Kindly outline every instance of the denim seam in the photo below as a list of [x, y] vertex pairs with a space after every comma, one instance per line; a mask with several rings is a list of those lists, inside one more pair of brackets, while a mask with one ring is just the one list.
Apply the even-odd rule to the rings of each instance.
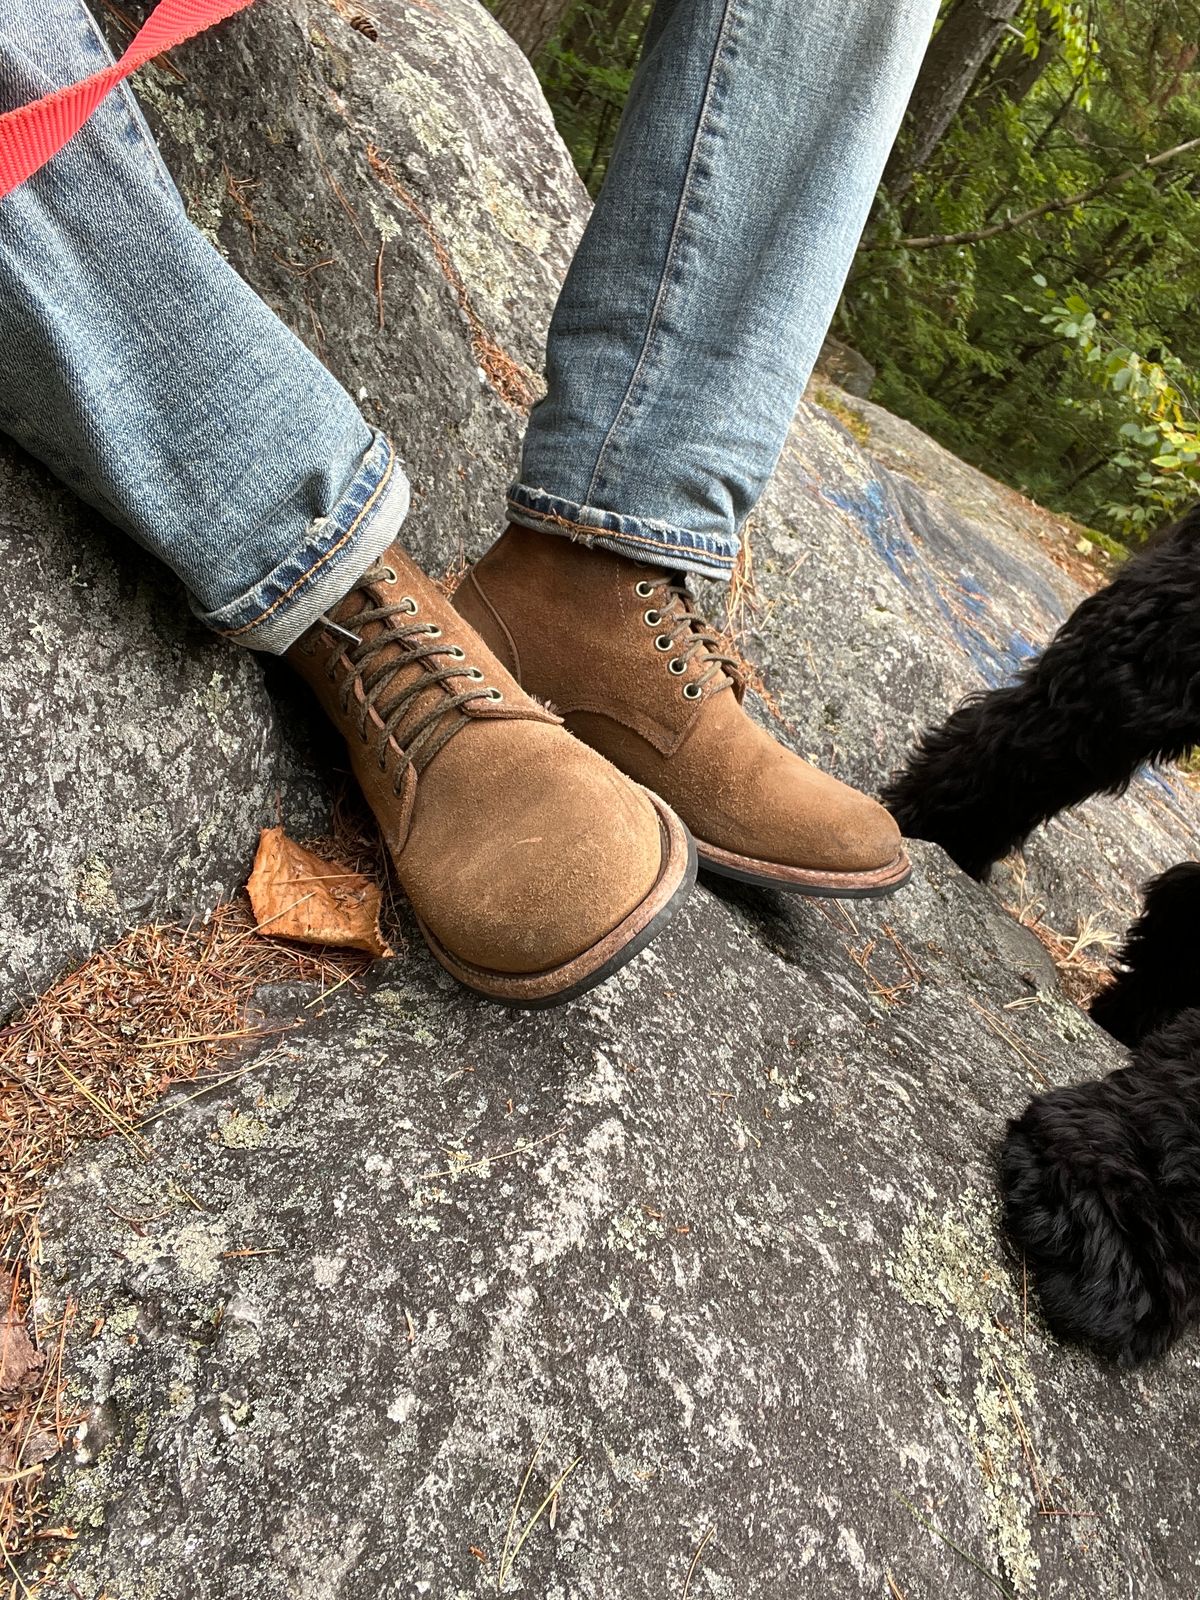
[[[128, 82], [123, 79], [116, 87], [126, 115], [136, 134], [145, 154], [149, 156], [156, 179], [164, 194], [176, 204], [181, 203], [179, 191], [167, 170], [160, 151], [149, 130], [140, 107]], [[81, 5], [79, 9], [105, 56], [111, 63], [115, 57], [97, 21], [86, 5]]]
[[598, 534], [611, 540], [631, 542], [674, 554], [688, 553], [702, 557], [729, 570], [733, 568], [736, 558], [708, 548], [702, 543], [689, 543], [686, 538], [675, 541], [657, 540], [646, 534], [626, 529], [568, 519], [554, 513], [544, 511], [513, 496], [508, 496], [508, 505], [526, 515], [537, 517], [544, 521], [574, 532]]
[[676, 257], [695, 183], [695, 172], [710, 113], [716, 75], [734, 9], [734, 0], [725, 0], [718, 32], [706, 80], [704, 95], [688, 161], [688, 165], [664, 262], [661, 279], [639, 356], [620, 404], [597, 454], [593, 473], [583, 500], [589, 504], [595, 494], [605, 457], [618, 427], [624, 419], [636, 385], [648, 363], [653, 342], [661, 321], [661, 315], [668, 292], [672, 265]]
[[394, 452], [389, 448], [386, 467], [369, 498], [339, 538], [279, 596], [255, 618], [237, 628], [216, 630], [224, 637], [232, 639], [259, 626], [276, 611], [278, 607], [293, 597], [296, 592], [311, 581], [313, 577], [355, 534], [374, 507], [391, 479], [395, 462]]
[[645, 553], [638, 547], [637, 535], [624, 535], [605, 531], [595, 535], [587, 542], [629, 560], [682, 570], [711, 578], [715, 581], [730, 580], [733, 567], [723, 559], [692, 547], [682, 546], [671, 546]]

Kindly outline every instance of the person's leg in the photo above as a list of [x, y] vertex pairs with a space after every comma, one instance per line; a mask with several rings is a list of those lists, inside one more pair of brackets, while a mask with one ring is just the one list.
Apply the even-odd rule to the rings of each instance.
[[[347, 393], [191, 226], [129, 92], [120, 88], [47, 167], [0, 200], [0, 426], [180, 575], [202, 619], [235, 642], [287, 655], [339, 728], [429, 944], [444, 966], [480, 993], [521, 1005], [569, 999], [623, 964], [663, 926], [689, 888], [695, 865], [686, 831], [673, 814], [567, 735], [555, 717], [529, 699], [393, 539], [407, 507], [407, 485], [386, 439], [366, 425]], [[0, 0], [0, 110], [87, 75], [108, 58], [99, 34], [80, 0]]]
[[[129, 91], [123, 86], [108, 98], [64, 152], [0, 203], [0, 427], [179, 574], [202, 620], [243, 644], [279, 653], [390, 544], [407, 510], [407, 483], [386, 439], [366, 424], [347, 393], [190, 223]], [[111, 59], [91, 17], [78, 0], [8, 0], [0, 46], [0, 109], [8, 109], [90, 74]]]
[[510, 518], [527, 526], [594, 540], [633, 558], [718, 577], [730, 573], [738, 550], [738, 530], [772, 472], [832, 316], [925, 49], [938, 4], [933, 0], [658, 0], [600, 197], [553, 314], [547, 353], [548, 394], [531, 415], [520, 475], [509, 496]]
[[893, 822], [873, 803], [803, 764], [754, 725], [741, 709], [741, 682], [672, 573], [728, 576], [738, 555], [738, 530], [769, 478], [833, 312], [929, 36], [937, 0], [669, 0], [659, 0], [603, 189], [555, 311], [548, 344], [548, 394], [532, 414], [519, 480], [509, 492], [510, 529], [462, 588], [460, 607], [534, 693], [553, 699], [576, 732], [675, 805], [696, 836], [703, 866], [738, 877], [821, 894], [882, 893], [903, 883], [908, 869]]

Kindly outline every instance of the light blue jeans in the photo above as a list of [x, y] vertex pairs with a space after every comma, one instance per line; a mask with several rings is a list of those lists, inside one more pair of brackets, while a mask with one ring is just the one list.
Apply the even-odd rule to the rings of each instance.
[[[366, 423], [346, 391], [192, 226], [131, 94], [124, 86], [113, 92], [70, 144], [32, 179], [0, 200], [0, 427], [177, 573], [203, 621], [242, 644], [283, 652], [394, 539], [408, 509], [408, 485], [387, 438]], [[0, 0], [0, 110], [93, 73], [112, 59], [82, 0]]]
[[573, 534], [642, 560], [717, 577], [729, 574], [738, 553], [738, 532], [771, 474], [833, 314], [932, 30], [938, 0], [658, 0], [601, 194], [554, 313], [547, 348], [548, 395], [531, 414], [519, 482], [509, 491], [509, 515], [526, 526]]
[[[512, 519], [699, 574], [727, 575], [738, 553], [738, 529], [767, 481], [831, 316], [932, 26], [938, 0], [658, 0], [604, 188], [552, 320], [547, 356], [549, 395], [535, 408], [509, 510]], [[407, 510], [408, 486], [388, 440], [366, 423], [343, 388], [192, 227], [128, 89], [118, 89], [50, 165], [0, 202], [0, 427], [178, 573], [203, 621], [244, 645], [282, 653], [395, 537]], [[0, 0], [0, 110], [95, 71], [109, 56], [83, 0]]]

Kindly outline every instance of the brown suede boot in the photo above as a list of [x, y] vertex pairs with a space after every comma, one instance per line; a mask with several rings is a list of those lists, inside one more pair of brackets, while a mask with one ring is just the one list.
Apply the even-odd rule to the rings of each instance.
[[394, 544], [329, 615], [316, 622], [286, 654], [346, 739], [354, 771], [381, 827], [401, 882], [434, 955], [460, 982], [491, 998], [530, 1008], [562, 1002], [599, 983], [650, 942], [686, 896], [695, 874], [694, 851], [686, 830], [665, 804], [631, 783], [564, 729], [560, 719], [528, 697], [429, 579]]
[[720, 639], [698, 614], [684, 585], [669, 573], [575, 541], [513, 525], [464, 579], [453, 601], [527, 691], [555, 704], [571, 731], [677, 810], [695, 837], [701, 867], [742, 881], [835, 897], [879, 896], [903, 886], [911, 870], [893, 819], [879, 804], [802, 761], [751, 720], [742, 704], [744, 688], [735, 662], [721, 653]]

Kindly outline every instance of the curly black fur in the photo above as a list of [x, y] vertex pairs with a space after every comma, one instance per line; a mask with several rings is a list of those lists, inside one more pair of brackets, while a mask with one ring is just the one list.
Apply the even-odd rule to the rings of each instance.
[[1200, 741], [1200, 505], [1123, 568], [1111, 584], [1079, 605], [1041, 656], [1025, 668], [1014, 685], [968, 699], [939, 727], [925, 731], [903, 769], [883, 794], [904, 834], [937, 842], [971, 875], [983, 879], [994, 862], [1020, 844], [1037, 825], [1094, 793], [1123, 791], [1141, 763], [1175, 758]]
[[1200, 1312], [1200, 1009], [1192, 1009], [1144, 1041], [1131, 1065], [1101, 1080], [1056, 1090], [1039, 1097], [1009, 1127], [1002, 1157], [1006, 1225], [1034, 1275], [1047, 1322], [1062, 1337], [1084, 1341], [1128, 1366], [1162, 1353]]
[[1150, 1033], [1188, 1007], [1200, 1007], [1200, 863], [1180, 863], [1148, 884], [1142, 914], [1129, 930], [1123, 947], [1115, 959], [1116, 980], [1098, 993], [1089, 1009], [1094, 1020], [1113, 1036], [1133, 1049]]
[[[1129, 1365], [1160, 1354], [1200, 1312], [1200, 901], [1200, 863], [1177, 866], [1148, 886], [1144, 910], [1115, 963], [1116, 981], [1092, 1003], [1094, 1020], [1136, 1051], [1130, 1065], [1109, 1078], [1040, 1095], [1009, 1127], [1001, 1159], [1007, 1228], [1025, 1254], [1051, 1326]], [[1123, 791], [1142, 762], [1175, 758], [1200, 740], [1200, 505], [1125, 566], [1109, 586], [1083, 602], [1015, 684], [965, 701], [941, 726], [926, 731], [883, 797], [905, 833], [941, 844], [968, 873], [981, 878], [1040, 823], [1095, 793]]]

